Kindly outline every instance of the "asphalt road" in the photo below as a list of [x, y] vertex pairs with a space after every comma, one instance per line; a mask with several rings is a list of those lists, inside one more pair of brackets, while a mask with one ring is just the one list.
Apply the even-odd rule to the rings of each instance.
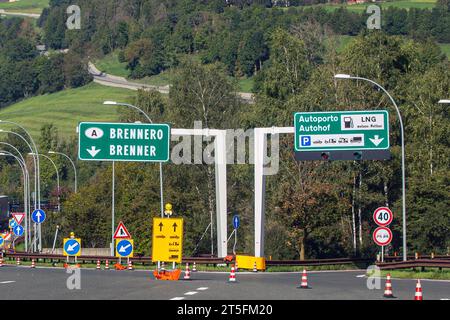
[[[60, 268], [38, 268], [6, 266], [0, 268], [0, 300], [23, 300], [33, 299], [56, 300], [97, 299], [114, 300], [118, 299], [157, 300], [262, 300], [266, 299], [281, 300], [376, 300], [383, 299], [384, 278], [381, 282], [381, 290], [369, 290], [366, 286], [367, 279], [363, 275], [365, 271], [334, 272], [308, 272], [308, 283], [313, 289], [298, 289], [301, 273], [236, 273], [237, 283], [228, 283], [228, 273], [213, 273], [201, 272], [191, 273], [191, 280], [169, 281], [155, 280], [149, 271], [121, 271], [109, 270], [81, 269], [80, 273], [81, 277], [80, 289], [68, 290], [66, 283], [71, 274]], [[421, 280], [424, 300], [450, 299], [450, 281], [441, 281]], [[416, 280], [392, 279], [393, 292], [398, 300], [413, 300], [415, 291]]]

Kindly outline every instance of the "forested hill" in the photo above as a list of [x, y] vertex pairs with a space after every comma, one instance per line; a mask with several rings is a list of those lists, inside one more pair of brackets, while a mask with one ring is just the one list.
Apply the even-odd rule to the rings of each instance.
[[[211, 1], [173, 0], [50, 0], [50, 8], [45, 8], [38, 24], [44, 28], [44, 42], [51, 48], [83, 47], [84, 51], [92, 56], [110, 53], [116, 49], [120, 49], [119, 60], [126, 62], [132, 77], [139, 78], [156, 74], [179, 63], [180, 56], [184, 54], [195, 54], [204, 63], [219, 61], [225, 64], [228, 74], [232, 76], [251, 76], [257, 73], [269, 56], [268, 45], [270, 32], [278, 27], [286, 29], [306, 21], [314, 21], [338, 35], [356, 35], [367, 30], [366, 23], [369, 14], [350, 11], [344, 8], [328, 11], [322, 7], [310, 7], [292, 6], [288, 8], [272, 7], [273, 1], [235, 1], [215, 0]], [[383, 31], [389, 34], [406, 35], [416, 39], [425, 39], [432, 38], [439, 42], [450, 43], [450, 13], [448, 0], [439, 0], [434, 10], [388, 8], [382, 11]], [[67, 30], [65, 24], [67, 15], [66, 8], [72, 4], [77, 4], [81, 9], [81, 30]]]

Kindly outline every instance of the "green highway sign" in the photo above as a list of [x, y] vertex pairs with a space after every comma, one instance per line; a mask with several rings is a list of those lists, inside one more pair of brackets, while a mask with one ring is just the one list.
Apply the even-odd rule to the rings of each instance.
[[79, 139], [79, 159], [90, 161], [128, 161], [151, 162], [165, 162], [169, 160], [170, 126], [166, 124], [111, 123], [93, 122], [81, 122], [78, 127]]
[[295, 151], [321, 151], [344, 150], [378, 150], [389, 149], [389, 116], [387, 110], [379, 110], [377, 111], [349, 111], [327, 112], [298, 112], [294, 114], [295, 140]]

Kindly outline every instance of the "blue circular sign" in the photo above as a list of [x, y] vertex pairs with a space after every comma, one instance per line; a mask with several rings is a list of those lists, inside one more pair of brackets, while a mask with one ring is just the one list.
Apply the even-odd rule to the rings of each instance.
[[238, 215], [235, 215], [233, 218], [233, 225], [236, 230], [239, 227], [240, 223], [240, 219]]
[[4, 241], [4, 240], [3, 236], [0, 236], [0, 246], [3, 245]]
[[129, 240], [125, 239], [120, 241], [119, 241], [117, 245], [116, 250], [120, 256], [127, 257], [130, 255], [133, 250], [133, 246], [131, 242]]
[[80, 244], [77, 240], [73, 239], [69, 239], [65, 244], [64, 246], [64, 250], [67, 254], [68, 255], [77, 255], [81, 248]]
[[18, 225], [14, 218], [13, 217], [10, 221], [9, 219], [9, 226], [10, 228], [14, 228]]
[[45, 221], [46, 217], [46, 216], [45, 212], [41, 209], [37, 209], [39, 210], [34, 210], [32, 214], [32, 219], [35, 223], [39, 224]]
[[21, 236], [22, 236], [24, 232], [24, 228], [22, 226], [18, 225], [14, 227], [13, 230], [13, 231], [15, 235], [20, 237]]

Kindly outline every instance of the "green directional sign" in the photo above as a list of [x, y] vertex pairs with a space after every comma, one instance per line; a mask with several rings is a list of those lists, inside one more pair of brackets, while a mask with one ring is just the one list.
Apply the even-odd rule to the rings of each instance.
[[128, 161], [151, 162], [165, 162], [169, 160], [170, 127], [166, 124], [152, 124], [120, 123], [82, 122], [78, 126], [79, 140], [79, 159], [91, 161]]
[[328, 112], [299, 112], [294, 114], [295, 140], [295, 151], [320, 151], [343, 150], [380, 150], [389, 148], [389, 120], [388, 112], [384, 110], [376, 111], [350, 111]]

